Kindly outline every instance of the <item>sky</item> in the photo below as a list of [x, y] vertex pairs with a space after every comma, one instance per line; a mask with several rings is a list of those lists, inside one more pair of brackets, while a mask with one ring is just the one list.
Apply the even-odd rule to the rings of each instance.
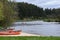
[[25, 2], [37, 5], [37, 6], [45, 8], [60, 8], [60, 0], [15, 0], [18, 2]]

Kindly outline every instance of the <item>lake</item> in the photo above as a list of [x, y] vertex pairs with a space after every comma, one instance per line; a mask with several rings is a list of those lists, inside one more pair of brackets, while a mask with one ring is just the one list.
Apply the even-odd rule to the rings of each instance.
[[15, 28], [15, 30], [22, 30], [24, 32], [29, 33], [42, 35], [49, 36], [60, 36], [60, 24], [57, 23], [59, 22], [47, 22], [36, 20], [38, 21], [28, 21], [24, 22], [26, 21], [22, 22], [14, 22], [12, 28]]

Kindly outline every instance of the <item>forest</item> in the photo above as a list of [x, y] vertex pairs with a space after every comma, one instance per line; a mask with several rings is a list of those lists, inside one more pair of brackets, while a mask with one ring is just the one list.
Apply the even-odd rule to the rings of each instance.
[[54, 21], [59, 22], [60, 20], [60, 8], [55, 8], [51, 9], [50, 7], [50, 9], [46, 8], [44, 9], [41, 7], [39, 7], [33, 4], [30, 4], [22, 2], [17, 2], [18, 14], [19, 19], [25, 20], [23, 19], [27, 19], [31, 20], [29, 19], [36, 20], [34, 19], [39, 20], [43, 20], [50, 21]]

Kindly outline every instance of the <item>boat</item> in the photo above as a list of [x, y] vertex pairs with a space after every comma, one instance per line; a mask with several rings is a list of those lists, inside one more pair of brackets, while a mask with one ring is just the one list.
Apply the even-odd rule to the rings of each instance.
[[5, 31], [0, 31], [0, 35], [17, 35], [21, 34], [21, 30], [14, 31], [13, 29], [9, 29]]

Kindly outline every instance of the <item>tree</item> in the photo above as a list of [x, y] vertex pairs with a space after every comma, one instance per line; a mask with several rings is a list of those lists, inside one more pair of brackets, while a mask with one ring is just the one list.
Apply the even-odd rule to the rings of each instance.
[[6, 0], [2, 0], [1, 2], [3, 6], [2, 10], [3, 9], [2, 11], [4, 12], [0, 13], [1, 14], [3, 15], [3, 20], [0, 20], [0, 26], [4, 28], [4, 29], [8, 27], [10, 24], [11, 26], [11, 24], [15, 19], [16, 14], [15, 13], [14, 6], [15, 6], [14, 2], [13, 2]]

